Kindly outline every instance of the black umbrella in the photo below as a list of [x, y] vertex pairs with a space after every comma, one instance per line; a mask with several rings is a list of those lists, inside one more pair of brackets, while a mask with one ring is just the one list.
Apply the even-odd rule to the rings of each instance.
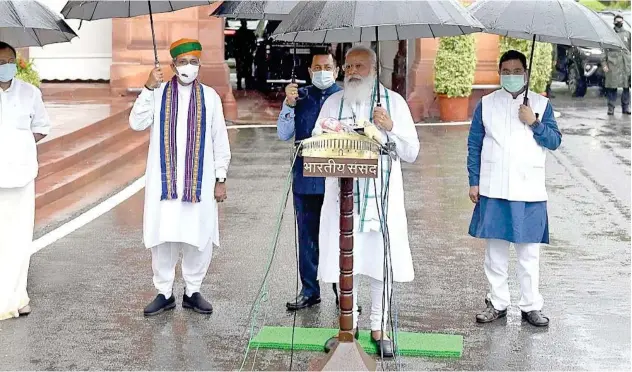
[[223, 1], [222, 4], [210, 15], [221, 17], [239, 19], [283, 20], [298, 3], [298, 1], [276, 1]]
[[46, 6], [37, 1], [14, 1], [4, 0], [0, 2], [0, 40], [9, 44], [16, 48], [34, 46], [42, 46], [55, 43], [68, 42], [72, 39], [77, 36], [70, 26], [58, 15]]
[[566, 45], [596, 48], [612, 48], [621, 49], [626, 47], [609, 24], [593, 11], [573, 0], [541, 0], [535, 1], [513, 0], [479, 0], [468, 8], [473, 16], [477, 18], [486, 28], [483, 32], [520, 39], [532, 40], [532, 44], [524, 102], [526, 104], [535, 45], [535, 41]]
[[[407, 1], [301, 1], [274, 32], [273, 37], [279, 40], [314, 43], [349, 42], [376, 41], [376, 52], [379, 61], [379, 41], [454, 36], [480, 32], [484, 27], [456, 0], [411, 0]], [[377, 81], [379, 85], [379, 65], [377, 71]], [[380, 97], [378, 93], [377, 101], [380, 106]]]
[[156, 1], [112, 0], [113, 1], [104, 0], [100, 1], [68, 1], [60, 13], [67, 19], [76, 19], [89, 21], [102, 19], [123, 18], [129, 18], [138, 16], [149, 15], [153, 44], [155, 60], [155, 65], [159, 66], [153, 21], [153, 14], [175, 11], [191, 7], [209, 5], [214, 1]]

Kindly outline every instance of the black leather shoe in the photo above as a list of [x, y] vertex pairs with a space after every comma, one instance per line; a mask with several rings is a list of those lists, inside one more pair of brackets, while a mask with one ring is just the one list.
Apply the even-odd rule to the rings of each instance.
[[212, 306], [209, 302], [205, 300], [199, 292], [195, 292], [190, 298], [185, 293], [183, 296], [183, 302], [182, 304], [183, 308], [191, 309], [196, 312], [202, 314], [212, 314], [213, 310]]
[[507, 310], [496, 310], [488, 299], [486, 299], [485, 302], [487, 306], [485, 310], [480, 313], [476, 315], [476, 321], [479, 323], [489, 323], [501, 318], [506, 317], [507, 313]]
[[545, 316], [540, 312], [542, 311], [533, 310], [535, 311], [526, 312], [522, 311], [522, 319], [525, 320], [532, 325], [538, 327], [545, 327], [549, 325], [549, 318]]
[[159, 294], [144, 310], [144, 316], [150, 316], [157, 315], [165, 311], [174, 309], [176, 307], [175, 300], [173, 295], [167, 300], [163, 294]]
[[394, 356], [394, 350], [393, 341], [389, 339], [387, 340], [377, 340], [372, 337], [371, 338], [372, 342], [377, 348], [377, 355], [384, 358], [393, 358]]
[[[334, 336], [327, 340], [324, 346], [324, 351], [327, 353], [329, 353], [334, 346], [337, 341], [338, 336]], [[357, 341], [359, 337], [359, 331], [357, 328], [353, 336]]]
[[321, 301], [320, 297], [307, 297], [301, 294], [293, 301], [286, 303], [286, 307], [288, 311], [294, 311], [304, 309], [320, 303]]
[[630, 110], [624, 110], [623, 113], [625, 115], [630, 115], [632, 114]]

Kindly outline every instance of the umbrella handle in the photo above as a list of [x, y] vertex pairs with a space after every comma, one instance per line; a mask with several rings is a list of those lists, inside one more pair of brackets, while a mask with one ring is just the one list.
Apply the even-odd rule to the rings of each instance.
[[155, 62], [155, 67], [159, 67], [160, 66], [158, 58], [156, 42], [155, 35], [153, 18], [151, 2], [152, 1], [148, 0], [147, 3], [148, 3], [148, 7], [150, 20], [150, 24], [152, 35], [152, 39], [154, 52]]

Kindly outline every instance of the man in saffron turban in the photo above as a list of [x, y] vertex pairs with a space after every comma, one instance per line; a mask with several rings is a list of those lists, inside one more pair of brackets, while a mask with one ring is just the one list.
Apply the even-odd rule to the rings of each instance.
[[157, 315], [176, 306], [173, 290], [176, 266], [182, 251], [182, 273], [186, 286], [182, 303], [183, 307], [204, 314], [212, 314], [212, 306], [199, 292], [211, 261], [213, 246], [219, 246], [218, 215], [218, 203], [226, 199], [226, 177], [231, 155], [221, 100], [215, 90], [198, 82], [202, 46], [197, 40], [181, 39], [171, 45], [170, 52], [172, 59], [171, 67], [175, 75], [169, 80], [163, 83], [163, 72], [159, 66], [152, 71], [130, 114], [129, 122], [132, 129], [140, 131], [150, 128], [150, 139], [146, 175], [143, 236], [145, 247], [151, 249], [152, 257], [153, 281], [158, 293], [157, 297], [144, 309], [145, 316]]

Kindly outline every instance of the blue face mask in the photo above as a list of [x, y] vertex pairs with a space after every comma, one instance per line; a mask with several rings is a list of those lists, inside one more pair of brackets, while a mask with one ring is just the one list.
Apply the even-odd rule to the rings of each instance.
[[10, 81], [16, 76], [17, 72], [17, 65], [14, 63], [5, 63], [7, 64], [0, 65], [0, 82], [1, 82], [5, 83]]
[[521, 90], [525, 85], [525, 75], [501, 75], [501, 86], [506, 90], [511, 93], [515, 93]]

